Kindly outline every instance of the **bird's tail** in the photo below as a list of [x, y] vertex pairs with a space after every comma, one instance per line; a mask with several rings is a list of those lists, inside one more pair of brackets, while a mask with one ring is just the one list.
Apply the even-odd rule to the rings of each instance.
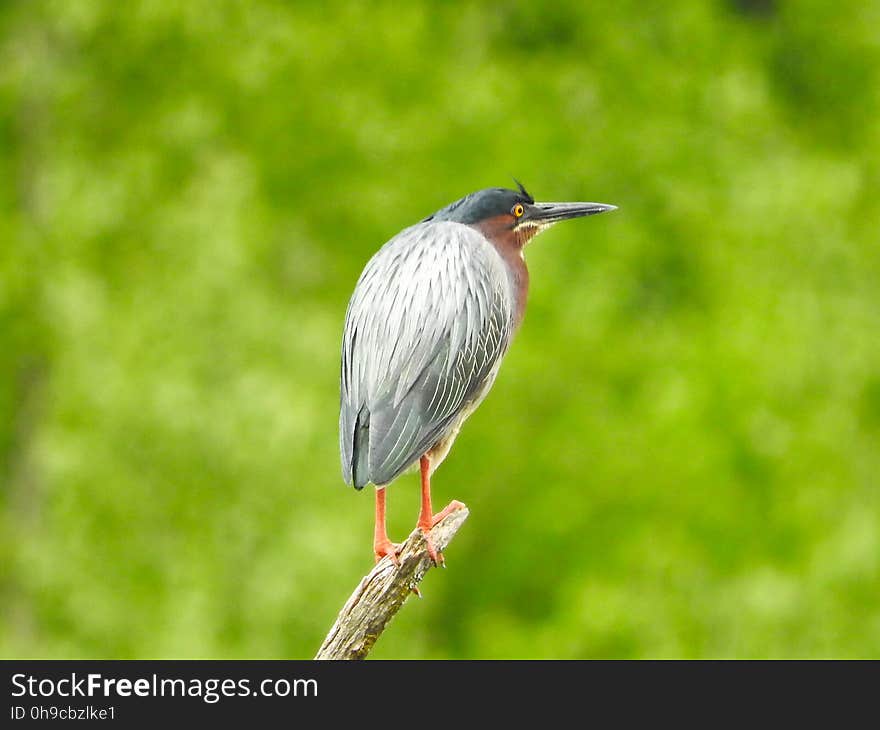
[[355, 423], [352, 456], [352, 478], [355, 489], [359, 490], [369, 483], [370, 479], [368, 466], [369, 444], [370, 413], [364, 405], [359, 412]]

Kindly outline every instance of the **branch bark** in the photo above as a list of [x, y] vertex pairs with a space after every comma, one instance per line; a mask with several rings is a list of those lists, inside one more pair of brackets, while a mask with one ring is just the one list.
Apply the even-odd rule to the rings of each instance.
[[[434, 564], [428, 554], [425, 539], [417, 528], [408, 537], [399, 554], [400, 566], [395, 566], [389, 558], [383, 558], [361, 582], [343, 607], [314, 659], [361, 659], [365, 658], [387, 625]], [[430, 539], [439, 552], [444, 550], [470, 514], [465, 506], [448, 515], [431, 530]]]

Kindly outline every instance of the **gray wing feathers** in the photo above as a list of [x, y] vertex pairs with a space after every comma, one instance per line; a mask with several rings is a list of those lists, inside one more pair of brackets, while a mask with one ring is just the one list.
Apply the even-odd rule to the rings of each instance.
[[342, 350], [340, 432], [343, 477], [358, 488], [371, 481], [378, 484], [388, 483], [414, 462], [438, 440], [464, 406], [476, 397], [510, 343], [513, 302], [512, 290], [503, 262], [493, 247], [475, 230], [454, 222], [424, 222], [407, 229], [386, 244], [365, 267], [348, 307]]

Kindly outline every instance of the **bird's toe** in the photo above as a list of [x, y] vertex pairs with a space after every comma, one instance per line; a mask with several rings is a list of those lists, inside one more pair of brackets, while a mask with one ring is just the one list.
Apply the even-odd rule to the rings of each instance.
[[445, 567], [445, 559], [442, 553], [436, 549], [430, 537], [429, 530], [423, 526], [419, 526], [425, 541], [425, 547], [428, 554], [435, 566], [441, 566]]
[[387, 540], [374, 544], [375, 563], [379, 563], [384, 557], [388, 557], [394, 565], [399, 566], [400, 562], [398, 556], [400, 552], [402, 545], [393, 543], [389, 540]]
[[432, 526], [435, 526], [449, 515], [458, 510], [465, 508], [465, 504], [457, 500], [452, 500], [443, 510], [432, 517]]

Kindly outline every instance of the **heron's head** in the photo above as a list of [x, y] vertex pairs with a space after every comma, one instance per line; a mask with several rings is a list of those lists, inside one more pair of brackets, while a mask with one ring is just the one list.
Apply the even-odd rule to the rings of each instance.
[[425, 221], [451, 221], [473, 226], [481, 231], [491, 240], [502, 240], [521, 247], [536, 235], [559, 221], [592, 215], [616, 209], [616, 206], [589, 202], [558, 202], [548, 203], [536, 202], [518, 181], [518, 190], [491, 188], [472, 193], [429, 216]]

